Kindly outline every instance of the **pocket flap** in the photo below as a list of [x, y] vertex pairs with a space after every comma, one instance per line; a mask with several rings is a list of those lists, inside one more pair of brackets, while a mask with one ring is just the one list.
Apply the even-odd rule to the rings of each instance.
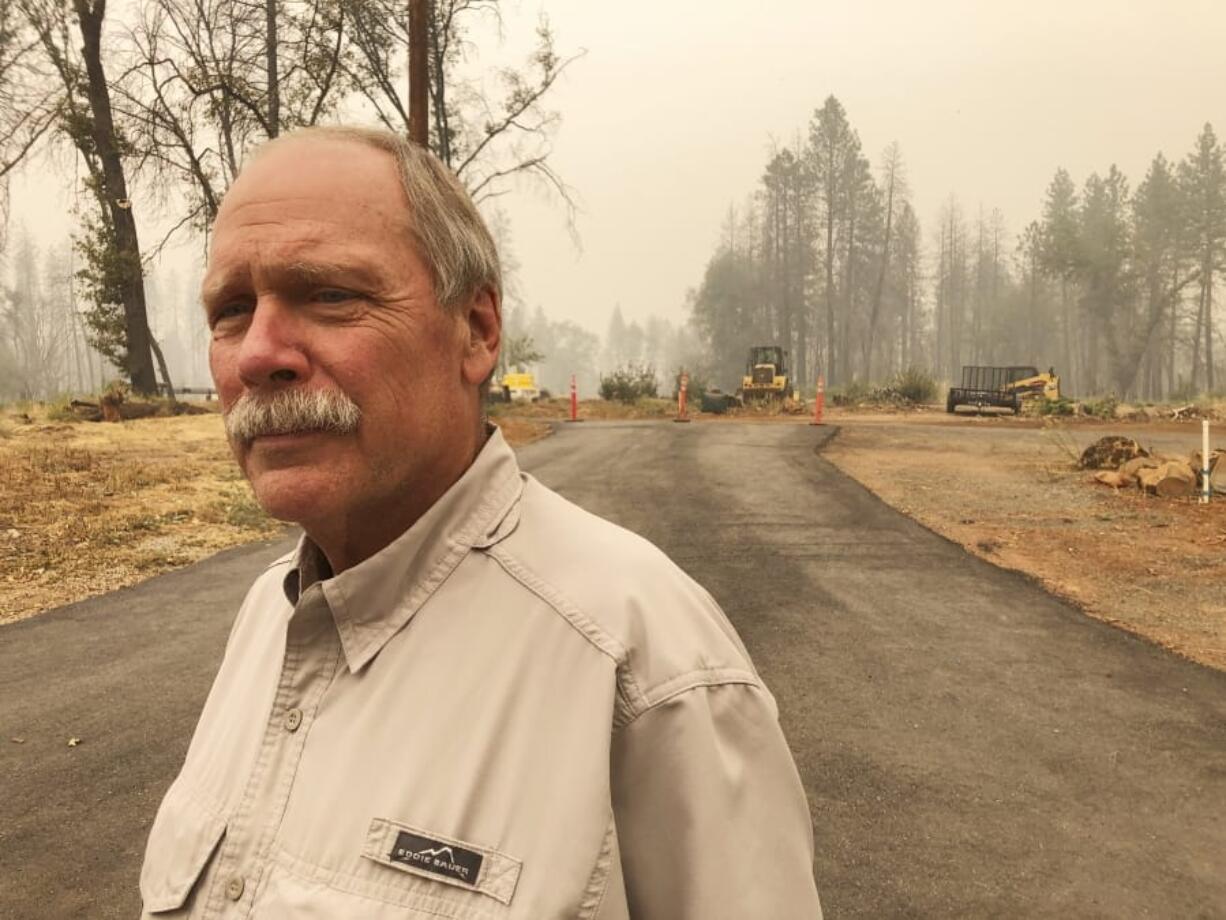
[[177, 909], [182, 907], [227, 829], [224, 820], [195, 802], [172, 786], [158, 811], [149, 836], [139, 884], [145, 911], [151, 913]]

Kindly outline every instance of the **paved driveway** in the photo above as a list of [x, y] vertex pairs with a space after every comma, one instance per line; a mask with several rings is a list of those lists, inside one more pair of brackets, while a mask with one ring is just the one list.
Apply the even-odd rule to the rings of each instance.
[[[1226, 917], [1226, 675], [1195, 666], [1080, 614], [1019, 576], [994, 569], [889, 509], [814, 453], [820, 433], [802, 424], [584, 423], [521, 451], [523, 466], [569, 498], [650, 538], [711, 589], [732, 618], [773, 691], [810, 798], [817, 844], [816, 871], [828, 917]], [[132, 917], [138, 909], [135, 878], [152, 811], [180, 761], [242, 592], [260, 568], [287, 548], [286, 542], [236, 550], [145, 584], [3, 628], [0, 637], [0, 918]]]

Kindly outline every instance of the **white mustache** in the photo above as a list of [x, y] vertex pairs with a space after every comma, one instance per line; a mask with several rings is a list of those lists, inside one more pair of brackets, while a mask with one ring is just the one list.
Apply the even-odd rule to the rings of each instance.
[[265, 395], [245, 393], [224, 413], [224, 423], [227, 435], [234, 440], [247, 443], [257, 437], [315, 431], [349, 434], [356, 430], [361, 417], [361, 410], [348, 396], [339, 390], [294, 388], [278, 391]]

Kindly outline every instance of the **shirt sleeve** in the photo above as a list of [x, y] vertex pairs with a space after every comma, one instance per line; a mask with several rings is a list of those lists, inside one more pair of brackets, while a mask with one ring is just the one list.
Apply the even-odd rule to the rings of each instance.
[[694, 687], [652, 707], [614, 734], [611, 767], [616, 828], [630, 914], [633, 920], [734, 920], [816, 920], [822, 916], [813, 874], [813, 843], [811, 819], [800, 779], [779, 725], [773, 699], [764, 689], [744, 683]]

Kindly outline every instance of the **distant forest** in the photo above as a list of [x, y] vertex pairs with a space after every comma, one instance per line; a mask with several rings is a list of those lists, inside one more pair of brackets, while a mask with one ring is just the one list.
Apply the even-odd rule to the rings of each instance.
[[971, 215], [951, 196], [926, 232], [913, 206], [899, 144], [888, 145], [874, 170], [843, 107], [833, 95], [814, 114], [802, 141], [772, 152], [749, 204], [729, 211], [720, 240], [689, 303], [693, 323], [706, 347], [714, 378], [730, 383], [741, 373], [748, 344], [780, 343], [791, 352], [797, 382], [810, 391], [819, 372], [832, 387], [880, 381], [913, 366], [950, 381], [964, 364], [1022, 364], [1057, 368], [1066, 392], [1155, 400], [1185, 398], [1226, 390], [1219, 325], [1215, 319], [1215, 281], [1226, 273], [1226, 171], [1222, 146], [1207, 123], [1182, 161], [1171, 162], [1158, 152], [1136, 190], [1114, 164], [1078, 185], [1065, 169], [1058, 169], [1042, 197], [1041, 216], [1013, 237], [999, 209]]

